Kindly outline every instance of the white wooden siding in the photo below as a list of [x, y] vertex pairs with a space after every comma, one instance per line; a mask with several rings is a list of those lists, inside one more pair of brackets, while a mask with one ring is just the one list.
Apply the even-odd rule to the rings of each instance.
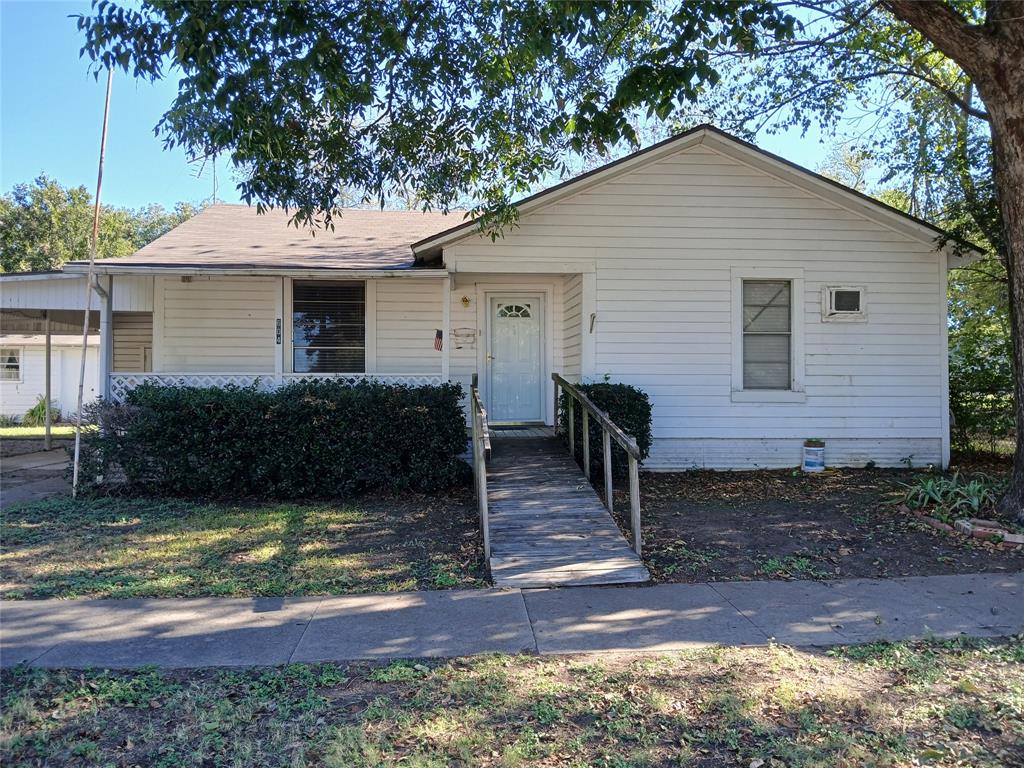
[[[45, 346], [24, 346], [22, 352], [22, 381], [0, 381], [0, 411], [2, 415], [21, 419], [45, 392]], [[53, 346], [51, 352], [51, 395], [53, 406], [60, 409], [65, 417], [73, 414], [77, 407], [77, 390], [81, 356], [80, 347], [61, 347]], [[92, 402], [98, 396], [98, 348], [94, 342], [87, 350], [84, 394], [84, 403]]]
[[[913, 453], [917, 464], [941, 460], [945, 305], [940, 282], [944, 261], [929, 243], [922, 243], [706, 146], [692, 147], [523, 216], [520, 225], [495, 242], [473, 236], [445, 249], [452, 261], [507, 259], [511, 271], [518, 258], [596, 266], [594, 360], [583, 376], [597, 379], [605, 374], [648, 391], [653, 404], [655, 445], [648, 466], [664, 468], [797, 465], [802, 438], [826, 438], [832, 462], [893, 464]], [[803, 312], [805, 336], [805, 403], [731, 402], [731, 269], [768, 268], [804, 274], [803, 296], [794, 298], [795, 310]], [[867, 322], [854, 325], [821, 322], [822, 286], [854, 283], [868, 288]]]
[[[86, 276], [75, 278], [58, 275], [42, 275], [34, 279], [0, 280], [0, 307], [15, 309], [84, 309], [85, 303], [84, 289]], [[145, 276], [119, 275], [114, 277], [114, 311], [153, 311], [153, 278]], [[91, 299], [91, 307], [95, 312], [100, 306], [100, 298], [94, 294]]]
[[144, 312], [115, 312], [113, 316], [113, 370], [124, 372], [145, 372], [145, 348], [153, 348], [153, 324], [152, 313]]
[[251, 372], [274, 373], [277, 350], [276, 339], [277, 297], [281, 289], [280, 278], [234, 277], [195, 278], [187, 283], [176, 277], [156, 277], [154, 321], [154, 370], [158, 372]]
[[373, 281], [376, 285], [376, 373], [438, 373], [441, 369], [441, 352], [434, 349], [435, 332], [442, 327], [442, 299], [441, 280], [381, 279]]
[[582, 275], [577, 274], [566, 277], [564, 283], [564, 300], [563, 319], [564, 351], [561, 372], [569, 381], [578, 381], [581, 375], [582, 363], [582, 286], [583, 280]]

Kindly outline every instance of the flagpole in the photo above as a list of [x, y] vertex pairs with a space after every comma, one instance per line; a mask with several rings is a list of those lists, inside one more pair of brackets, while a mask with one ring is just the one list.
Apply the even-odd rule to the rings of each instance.
[[79, 482], [79, 469], [85, 375], [91, 305], [91, 296], [94, 289], [95, 275], [95, 264], [97, 249], [101, 208], [101, 194], [107, 136], [113, 72], [112, 67], [108, 66], [104, 109], [102, 127], [92, 231], [85, 294], [85, 303], [80, 364], [77, 397], [77, 409], [74, 450], [72, 491], [73, 497], [77, 497]]

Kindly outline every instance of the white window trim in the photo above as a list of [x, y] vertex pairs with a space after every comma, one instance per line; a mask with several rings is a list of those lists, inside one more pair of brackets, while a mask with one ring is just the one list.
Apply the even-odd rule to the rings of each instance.
[[9, 346], [2, 349], [7, 349], [16, 350], [18, 354], [18, 379], [0, 379], [0, 383], [15, 384], [24, 383], [25, 355], [25, 348], [21, 346]]
[[[732, 291], [731, 314], [732, 367], [731, 376], [731, 402], [796, 403], [806, 403], [804, 334], [805, 314], [804, 273], [802, 268], [748, 267], [732, 267], [731, 272]], [[788, 280], [791, 284], [791, 385], [789, 390], [743, 390], [743, 280]]]
[[[825, 285], [822, 289], [822, 322], [867, 322], [867, 290], [865, 286]], [[833, 309], [833, 297], [836, 291], [855, 291], [860, 293], [860, 310], [856, 312], [849, 312], [837, 311]]]

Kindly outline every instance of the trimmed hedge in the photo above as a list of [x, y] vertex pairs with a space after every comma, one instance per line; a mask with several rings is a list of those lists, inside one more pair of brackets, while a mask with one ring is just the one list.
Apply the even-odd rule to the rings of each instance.
[[457, 457], [465, 451], [467, 439], [459, 384], [411, 387], [367, 381], [354, 384], [325, 380], [297, 382], [268, 393], [253, 388], [196, 388], [143, 385], [129, 393], [124, 404], [101, 403], [94, 408], [95, 418], [103, 429], [83, 437], [85, 477], [115, 478], [133, 490], [181, 495], [248, 496], [287, 498], [347, 496], [367, 491], [436, 490], [454, 485], [465, 477], [466, 465]]
[[[647, 458], [652, 444], [652, 413], [650, 401], [646, 393], [630, 385], [619, 383], [602, 382], [576, 385], [598, 408], [606, 412], [614, 423], [636, 440], [641, 456], [641, 461]], [[602, 431], [596, 420], [590, 419], [590, 436], [591, 470], [592, 476], [600, 477], [603, 467]], [[612, 443], [613, 473], [621, 477], [628, 472], [628, 456], [613, 439]], [[577, 406], [574, 410], [576, 456], [582, 462], [582, 409]], [[560, 396], [559, 416], [563, 438], [568, 444], [568, 396], [563, 392]]]

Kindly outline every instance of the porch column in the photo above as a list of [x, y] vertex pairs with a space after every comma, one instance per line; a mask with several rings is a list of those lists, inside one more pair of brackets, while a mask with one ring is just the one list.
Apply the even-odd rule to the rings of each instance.
[[105, 399], [110, 399], [110, 376], [113, 366], [113, 328], [112, 319], [114, 298], [113, 293], [113, 276], [109, 275], [105, 277], [103, 289], [106, 295], [101, 295], [100, 322], [100, 341], [99, 360], [100, 394]]
[[442, 338], [441, 361], [441, 376], [443, 382], [448, 382], [450, 375], [451, 331], [451, 322], [452, 280], [450, 274], [441, 281], [442, 307]]
[[45, 426], [44, 439], [44, 449], [48, 451], [52, 448], [51, 425], [51, 383], [52, 379], [51, 370], [51, 356], [52, 346], [50, 312], [48, 308], [44, 313], [45, 347], [45, 374], [44, 395], [45, 411], [44, 422]]

